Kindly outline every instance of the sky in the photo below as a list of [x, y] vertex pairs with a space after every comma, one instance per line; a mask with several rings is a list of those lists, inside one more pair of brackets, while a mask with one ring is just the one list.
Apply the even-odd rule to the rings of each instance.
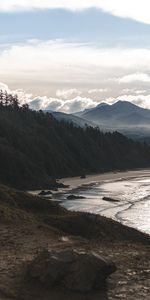
[[111, 104], [119, 100], [127, 100], [146, 108], [150, 108], [150, 0], [144, 0], [72, 0], [0, 0], [0, 89], [6, 90], [13, 93], [17, 93], [22, 102], [28, 102], [33, 109], [47, 109], [71, 113], [85, 109], [94, 107], [101, 102], [106, 102]]

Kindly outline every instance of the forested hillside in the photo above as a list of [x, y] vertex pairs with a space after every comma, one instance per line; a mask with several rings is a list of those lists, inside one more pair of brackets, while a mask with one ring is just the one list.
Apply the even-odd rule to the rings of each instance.
[[0, 95], [0, 182], [11, 185], [18, 188], [25, 189], [31, 189], [48, 187], [50, 177], [57, 177], [79, 175], [86, 173], [99, 172], [110, 170], [150, 166], [150, 149], [147, 145], [138, 143], [131, 140], [116, 132], [112, 133], [103, 133], [91, 127], [87, 127], [84, 129], [75, 127], [71, 124], [57, 121], [51, 114], [47, 113], [31, 111], [27, 105], [20, 106], [17, 97], [1, 92]]

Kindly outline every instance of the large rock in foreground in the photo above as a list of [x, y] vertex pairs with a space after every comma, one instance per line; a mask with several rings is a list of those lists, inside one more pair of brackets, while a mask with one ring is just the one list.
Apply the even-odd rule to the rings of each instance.
[[97, 254], [92, 252], [86, 253], [68, 249], [55, 252], [53, 251], [45, 251], [40, 254], [36, 258], [32, 263], [29, 268], [29, 273], [32, 278], [37, 279], [41, 283], [45, 285], [50, 288], [56, 286], [63, 286], [68, 289], [74, 291], [82, 292], [82, 293], [90, 291], [93, 289], [99, 289], [103, 288], [106, 278], [116, 270], [114, 263], [104, 259]]

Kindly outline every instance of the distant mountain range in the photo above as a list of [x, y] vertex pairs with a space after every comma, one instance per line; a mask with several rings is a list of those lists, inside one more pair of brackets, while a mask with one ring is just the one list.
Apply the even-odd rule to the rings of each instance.
[[63, 120], [68, 122], [72, 122], [75, 126], [84, 128], [86, 125], [94, 127], [99, 127], [103, 131], [118, 131], [128, 136], [139, 140], [146, 141], [150, 142], [150, 109], [145, 109], [134, 104], [130, 102], [120, 100], [114, 104], [110, 105], [104, 102], [99, 104], [94, 108], [90, 109], [85, 109], [84, 111], [80, 111], [74, 114], [67, 114], [60, 112], [53, 112], [49, 111], [58, 121]]
[[149, 109], [145, 109], [127, 101], [119, 101], [112, 105], [110, 105], [103, 103], [99, 104], [97, 107], [77, 113], [76, 116], [79, 116], [98, 125], [102, 129], [106, 131], [108, 131], [106, 130], [112, 131], [116, 130], [127, 135], [131, 135], [133, 137], [143, 137], [150, 136], [150, 111]]

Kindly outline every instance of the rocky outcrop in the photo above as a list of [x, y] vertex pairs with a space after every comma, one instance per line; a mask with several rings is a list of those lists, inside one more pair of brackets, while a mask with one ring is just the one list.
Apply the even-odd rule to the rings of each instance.
[[36, 279], [41, 283], [49, 288], [56, 286], [63, 286], [69, 290], [84, 293], [88, 292], [94, 289], [100, 289], [104, 287], [105, 281], [109, 275], [113, 273], [116, 269], [115, 264], [103, 258], [97, 254], [92, 252], [86, 253], [69, 249], [67, 250], [60, 250], [56, 252], [52, 251], [51, 252], [47, 251], [47, 250], [38, 255], [29, 267], [29, 273], [30, 277]]
[[42, 196], [47, 196], [52, 195], [52, 192], [50, 191], [45, 191], [43, 190], [37, 195]]
[[61, 188], [59, 189], [63, 188], [64, 189], [70, 187], [67, 185], [65, 185], [62, 183], [53, 178], [53, 179], [50, 180], [49, 185], [49, 189], [53, 190], [57, 189]]
[[104, 202], [105, 201], [112, 202], [121, 202], [117, 199], [115, 199], [108, 197], [103, 197]]
[[85, 199], [85, 197], [79, 195], [75, 196], [77, 195], [69, 195], [67, 198], [67, 200], [74, 200], [81, 199]]

